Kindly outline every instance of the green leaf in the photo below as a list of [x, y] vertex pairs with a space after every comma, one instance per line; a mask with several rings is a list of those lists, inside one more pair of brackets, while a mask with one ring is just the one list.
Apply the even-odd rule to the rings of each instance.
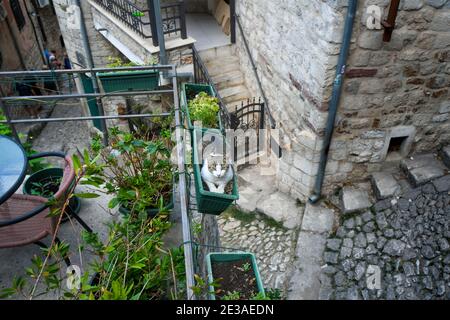
[[75, 196], [80, 198], [87, 199], [92, 199], [100, 197], [100, 195], [93, 193], [78, 193], [76, 194], [75, 195]]
[[116, 197], [114, 198], [113, 198], [109, 201], [108, 206], [108, 208], [112, 209], [118, 206], [120, 203], [119, 199]]
[[82, 165], [81, 167], [81, 162], [78, 156], [74, 154], [72, 157], [73, 162], [75, 171], [77, 172], [81, 169]]

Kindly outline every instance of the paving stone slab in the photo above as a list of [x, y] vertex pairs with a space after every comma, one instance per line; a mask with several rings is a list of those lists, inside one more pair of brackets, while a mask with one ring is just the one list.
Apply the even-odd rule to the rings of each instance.
[[288, 300], [314, 300], [318, 298], [321, 284], [320, 281], [321, 266], [323, 261], [322, 257], [326, 242], [326, 235], [318, 234], [302, 231], [299, 235], [297, 243], [296, 258], [292, 275], [289, 283], [288, 294]]
[[301, 222], [303, 217], [304, 207], [299, 206], [296, 200], [283, 193], [279, 192], [275, 192], [260, 199], [261, 200], [257, 203], [256, 210], [257, 211], [270, 217], [279, 222], [283, 223], [283, 226], [289, 229], [293, 229], [299, 226]]
[[334, 211], [330, 209], [323, 206], [322, 204], [314, 205], [307, 203], [305, 210], [302, 224], [301, 229], [305, 231], [310, 231], [320, 233], [327, 233], [331, 231], [334, 223]]
[[376, 195], [379, 200], [385, 199], [394, 196], [398, 195], [401, 191], [401, 186], [397, 181], [392, 174], [385, 172], [377, 172], [372, 175], [372, 184]]
[[450, 168], [450, 145], [448, 146], [443, 148], [441, 154], [443, 161], [448, 168]]
[[415, 186], [419, 186], [441, 177], [445, 174], [444, 167], [441, 162], [438, 161], [434, 155], [430, 154], [422, 155], [415, 156], [410, 159], [402, 160], [401, 166], [411, 183]]
[[450, 175], [448, 175], [441, 178], [437, 179], [433, 181], [432, 182], [434, 186], [438, 192], [443, 192], [450, 191]]
[[371, 207], [372, 205], [367, 191], [350, 187], [344, 187], [342, 190], [341, 201], [344, 214], [348, 214], [357, 212], [362, 211]]

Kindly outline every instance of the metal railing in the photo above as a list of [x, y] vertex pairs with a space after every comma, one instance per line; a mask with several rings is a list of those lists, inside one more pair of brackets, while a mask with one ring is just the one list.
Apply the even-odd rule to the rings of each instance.
[[[108, 12], [118, 19], [128, 27], [141, 36], [145, 38], [151, 38], [152, 36], [150, 28], [147, 27], [150, 23], [150, 17], [147, 13], [146, 15], [143, 10], [134, 4], [129, 1], [125, 0], [92, 0], [94, 1]], [[145, 11], [148, 13], [148, 10]]]
[[[135, 4], [127, 0], [92, 0], [96, 3], [142, 37], [146, 39], [152, 38], [153, 45], [158, 46], [159, 42], [155, 24], [157, 20], [153, 8], [140, 8]], [[179, 2], [167, 3], [161, 4], [161, 17], [163, 25], [163, 34], [166, 36], [179, 36], [183, 39], [187, 39], [187, 35], [185, 5], [184, 1], [177, 1]]]
[[264, 100], [265, 106], [264, 110], [267, 115], [270, 124], [272, 129], [275, 129], [276, 125], [275, 119], [273, 117], [270, 110], [268, 100], [262, 85], [255, 62], [251, 53], [248, 42], [246, 38], [245, 33], [242, 26], [239, 15], [235, 15], [235, 19], [236, 21], [241, 34], [245, 49], [250, 62], [252, 66], [257, 83], [259, 89]]
[[199, 53], [195, 47], [193, 44], [192, 49], [193, 55], [194, 77], [194, 83], [204, 83], [210, 85], [213, 89], [219, 102], [221, 116], [222, 122], [224, 128], [233, 128], [236, 122], [235, 116], [234, 118], [232, 114], [230, 114], [220, 94], [210, 76], [206, 66], [200, 56]]
[[[36, 101], [56, 101], [68, 99], [82, 99], [86, 98], [99, 99], [108, 97], [123, 96], [151, 95], [172, 94], [173, 98], [176, 129], [175, 130], [176, 139], [177, 163], [179, 175], [179, 186], [178, 190], [179, 194], [182, 225], [183, 241], [182, 245], [184, 250], [186, 273], [186, 286], [187, 298], [193, 300], [197, 298], [194, 294], [192, 289], [195, 284], [194, 271], [195, 273], [193, 245], [190, 220], [188, 208], [189, 203], [188, 182], [190, 181], [185, 168], [186, 164], [185, 153], [186, 148], [184, 139], [185, 135], [183, 127], [179, 102], [178, 85], [178, 80], [176, 76], [176, 67], [171, 65], [158, 65], [154, 66], [146, 66], [115, 68], [79, 69], [47, 71], [26, 71], [0, 72], [0, 80], [7, 79], [8, 82], [19, 81], [23, 78], [49, 76], [50, 74], [63, 75], [83, 74], [89, 76], [96, 77], [97, 73], [104, 72], [142, 70], [156, 70], [160, 72], [172, 72], [172, 89], [140, 91], [134, 91], [103, 93], [82, 93], [34, 96], [20, 96], [4, 97], [0, 89], [0, 108], [6, 117], [6, 120], [0, 120], [0, 123], [9, 124], [14, 138], [20, 143], [19, 137], [15, 129], [15, 125], [21, 123], [45, 123], [67, 121], [81, 121], [115, 119], [148, 118], [157, 117], [166, 117], [171, 115], [172, 112], [156, 114], [139, 114], [96, 116], [85, 116], [61, 118], [12, 119], [9, 110], [11, 102]], [[14, 105], [14, 107], [24, 106], [29, 106], [28, 104], [24, 105]]]

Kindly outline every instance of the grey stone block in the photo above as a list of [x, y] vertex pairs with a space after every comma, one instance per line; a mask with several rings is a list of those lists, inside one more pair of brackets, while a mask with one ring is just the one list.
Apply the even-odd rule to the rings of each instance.
[[376, 195], [379, 200], [385, 199], [394, 196], [398, 195], [401, 191], [401, 186], [393, 176], [392, 174], [385, 172], [380, 172], [372, 174], [372, 184]]
[[371, 207], [372, 205], [367, 192], [363, 190], [358, 189], [349, 187], [344, 187], [342, 191], [342, 205], [344, 214], [347, 214], [362, 211]]
[[415, 186], [419, 186], [438, 178], [442, 177], [445, 173], [444, 171], [444, 167], [431, 153], [426, 155], [421, 155], [402, 161], [401, 166], [411, 183]]
[[450, 175], [448, 175], [433, 181], [432, 182], [434, 186], [438, 192], [443, 192], [450, 191]]
[[450, 168], [450, 145], [448, 146], [443, 148], [442, 152], [441, 153], [442, 158], [445, 165], [449, 168]]

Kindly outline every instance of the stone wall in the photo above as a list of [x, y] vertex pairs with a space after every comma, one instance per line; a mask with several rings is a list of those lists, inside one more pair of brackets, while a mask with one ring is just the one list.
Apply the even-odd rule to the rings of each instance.
[[[367, 16], [366, 12], [368, 5], [379, 5], [385, 18], [390, 1], [380, 0], [359, 1], [347, 73], [325, 178], [325, 191], [330, 192], [333, 188], [347, 180], [366, 178], [371, 171], [379, 169], [388, 152], [390, 137], [406, 136], [402, 151], [404, 156], [410, 152], [429, 150], [450, 141], [448, 93], [449, 79], [449, 37], [450, 1], [443, 0], [429, 1], [422, 0], [402, 2], [392, 40], [388, 44], [382, 41], [382, 30], [368, 30], [366, 26]], [[281, 191], [291, 193], [294, 197], [305, 200], [310, 193], [316, 176], [330, 97], [342, 36], [347, 2], [335, 1], [285, 1], [259, 2], [243, 0], [237, 2], [237, 9], [271, 109], [280, 132], [283, 155], [279, 164], [278, 185]], [[243, 45], [242, 36], [238, 30], [237, 49], [248, 86], [254, 95], [260, 95], [253, 72]]]
[[[267, 98], [269, 106], [280, 130], [280, 141], [283, 151], [283, 156], [279, 164], [278, 183], [280, 190], [304, 201], [312, 188], [317, 170], [321, 141], [326, 119], [326, 101], [329, 90], [327, 86], [331, 82], [334, 72], [333, 67], [336, 61], [334, 54], [338, 53], [342, 27], [342, 16], [335, 8], [332, 1], [256, 1], [243, 0], [237, 2], [237, 11], [241, 18], [245, 35], [249, 43], [252, 55], [256, 63]], [[255, 96], [261, 95], [257, 87], [254, 75], [244, 47], [241, 33], [237, 31], [237, 50], [248, 86]]]
[[[331, 160], [328, 165], [334, 168], [326, 178], [326, 183], [341, 182], [345, 179], [353, 179], [364, 178], [373, 171], [378, 170], [387, 157], [391, 137], [408, 137], [402, 147], [403, 156], [413, 153], [434, 150], [450, 142], [449, 99], [450, 75], [450, 1], [442, 0], [428, 0], [403, 1], [399, 10], [395, 29], [390, 42], [383, 42], [383, 30], [369, 30], [366, 23], [367, 19], [366, 8], [374, 4], [380, 6], [385, 17], [389, 8], [389, 1], [367, 1], [360, 1], [354, 29], [354, 43], [352, 44], [347, 73], [332, 145]], [[343, 165], [352, 171], [347, 173], [340, 170]]]

